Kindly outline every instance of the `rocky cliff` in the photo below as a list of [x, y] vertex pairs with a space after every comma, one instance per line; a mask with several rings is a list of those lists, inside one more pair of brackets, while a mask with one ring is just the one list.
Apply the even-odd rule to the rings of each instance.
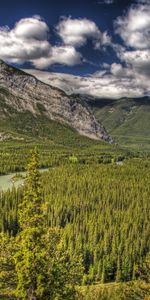
[[18, 112], [28, 111], [38, 117], [41, 113], [50, 119], [57, 121], [61, 123], [66, 124], [75, 129], [81, 134], [89, 137], [95, 139], [100, 139], [108, 141], [111, 141], [111, 139], [102, 125], [97, 121], [92, 113], [87, 106], [86, 102], [80, 96], [76, 95], [67, 95], [62, 91], [57, 88], [51, 86], [40, 81], [33, 76], [28, 74], [23, 71], [17, 69], [8, 65], [2, 61], [0, 61], [0, 89], [5, 89], [6, 93], [3, 93], [3, 98], [0, 100], [6, 103], [5, 104], [14, 109]]

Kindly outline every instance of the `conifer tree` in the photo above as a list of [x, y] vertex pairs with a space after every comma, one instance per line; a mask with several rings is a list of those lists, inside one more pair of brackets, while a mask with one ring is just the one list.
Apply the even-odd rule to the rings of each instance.
[[70, 300], [75, 298], [75, 286], [80, 279], [82, 271], [82, 265], [79, 258], [78, 265], [76, 259], [70, 261], [69, 255], [64, 250], [60, 238], [60, 234], [58, 230], [54, 228], [50, 228], [46, 227], [44, 218], [43, 207], [43, 202], [40, 184], [40, 174], [38, 170], [38, 154], [34, 151], [32, 155], [31, 161], [28, 166], [28, 173], [25, 186], [24, 198], [19, 211], [19, 223], [21, 230], [17, 237], [17, 242], [19, 246], [15, 257], [15, 261], [17, 277], [17, 288], [16, 293], [17, 297], [26, 300], [68, 299]]
[[150, 252], [149, 252], [146, 257], [142, 267], [140, 268], [139, 269], [139, 274], [141, 279], [148, 283], [150, 283]]
[[15, 252], [16, 248], [15, 239], [7, 234], [1, 233], [0, 236], [0, 292], [2, 292], [4, 290], [14, 289], [16, 285], [16, 278], [14, 270], [15, 266], [15, 261], [14, 263], [13, 255]]
[[106, 271], [104, 261], [103, 262], [102, 274], [101, 279], [101, 283], [105, 283], [106, 279]]
[[121, 277], [121, 269], [120, 258], [118, 255], [117, 267], [116, 278], [116, 282], [120, 282], [122, 278]]
[[41, 190], [40, 177], [40, 173], [38, 169], [39, 167], [39, 161], [38, 154], [35, 149], [31, 154], [31, 159], [28, 165], [28, 170], [26, 179], [25, 184], [25, 188], [24, 197], [22, 203], [20, 204], [19, 211], [19, 224], [22, 230], [24, 229], [37, 227], [38, 224], [38, 228], [44, 226], [44, 218], [42, 206], [43, 202]]

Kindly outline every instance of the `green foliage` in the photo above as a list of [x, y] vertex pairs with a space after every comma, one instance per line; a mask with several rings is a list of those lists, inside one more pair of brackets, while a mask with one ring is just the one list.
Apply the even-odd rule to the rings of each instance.
[[88, 102], [93, 112], [98, 120], [100, 120], [110, 134], [118, 142], [128, 148], [145, 152], [149, 152], [150, 150], [149, 124], [150, 116], [150, 101], [149, 97], [145, 97], [139, 98], [134, 99], [128, 98], [124, 98], [116, 100], [114, 99], [98, 99]]
[[137, 281], [133, 282], [117, 284], [113, 283], [114, 284], [99, 284], [92, 286], [83, 287], [79, 288], [79, 293], [77, 299], [78, 300], [129, 300], [149, 300], [150, 290], [150, 285], [146, 284], [142, 281]]
[[22, 230], [23, 229], [27, 229], [29, 226], [30, 230], [33, 227], [40, 226], [44, 224], [44, 218], [42, 208], [43, 199], [42, 197], [40, 179], [40, 173], [38, 169], [39, 167], [38, 156], [36, 152], [33, 152], [31, 161], [28, 166], [28, 170], [27, 177], [25, 183], [25, 190], [23, 200], [19, 208], [19, 224]]
[[[150, 165], [150, 160], [132, 159], [123, 162], [123, 165], [109, 164], [68, 164], [51, 168], [48, 172], [44, 172], [41, 176], [41, 191], [44, 213], [44, 222], [45, 226], [61, 228], [63, 231], [62, 243], [64, 248], [72, 258], [74, 254], [82, 253], [83, 255], [85, 272], [84, 283], [118, 281], [128, 281], [139, 277], [137, 270], [141, 267], [149, 250], [149, 234], [150, 228], [149, 213], [150, 205], [149, 201], [150, 189], [149, 185], [150, 177], [149, 169]], [[16, 233], [18, 229], [17, 221], [18, 217], [18, 203], [22, 203], [23, 195], [22, 189], [14, 190], [1, 194], [0, 208], [1, 214], [1, 230]], [[37, 208], [33, 210], [35, 213], [38, 208], [37, 204]], [[39, 211], [37, 218], [41, 215]], [[24, 216], [25, 222], [28, 218]]]
[[[16, 277], [14, 273], [15, 263], [13, 256], [16, 250], [15, 238], [14, 240], [14, 238], [7, 235], [8, 234], [1, 233], [0, 236], [0, 291], [7, 290], [9, 290], [9, 288], [14, 288], [16, 284]], [[1, 296], [1, 292], [0, 294]]]
[[[9, 238], [6, 234], [2, 234], [2, 248], [0, 254], [1, 269], [0, 270], [0, 277], [7, 280], [7, 286], [14, 290], [16, 286], [16, 295], [17, 299], [32, 300], [63, 299], [74, 300], [76, 295], [75, 287], [81, 280], [83, 271], [82, 258], [75, 255], [70, 256], [70, 253], [65, 251], [61, 238], [60, 232], [54, 228], [50, 228], [45, 225], [45, 221], [43, 201], [40, 179], [40, 174], [38, 170], [38, 157], [36, 152], [33, 152], [31, 160], [28, 166], [28, 172], [22, 201], [19, 206], [18, 211], [18, 221], [20, 229], [15, 238]], [[2, 284], [1, 289], [5, 288]], [[8, 255], [5, 257], [5, 252]]]
[[73, 155], [69, 157], [69, 161], [72, 163], [77, 163], [78, 162], [78, 158], [74, 155]]
[[146, 257], [142, 265], [139, 269], [140, 270], [137, 270], [139, 273], [140, 278], [150, 284], [150, 252], [148, 253], [147, 253]]
[[28, 172], [25, 186], [25, 190], [23, 200], [19, 207], [19, 217], [18, 219], [21, 231], [16, 237], [16, 241], [18, 245], [18, 250], [15, 255], [15, 265], [17, 277], [17, 296], [22, 299], [36, 299], [36, 297], [43, 296], [44, 291], [44, 287], [42, 284], [44, 280], [45, 270], [45, 263], [47, 263], [44, 258], [46, 254], [44, 250], [44, 243], [43, 236], [45, 229], [43, 226], [44, 224], [44, 218], [42, 212], [42, 201], [40, 185], [39, 177], [40, 175], [38, 169], [38, 160], [37, 153], [33, 152], [31, 161], [28, 166]]
[[129, 157], [130, 153], [121, 149], [116, 145], [110, 145], [104, 142], [93, 141], [85, 137], [81, 137], [77, 135], [75, 139], [70, 142], [64, 138], [62, 134], [62, 142], [60, 137], [59, 142], [47, 140], [39, 141], [28, 140], [25, 142], [18, 141], [14, 141], [0, 142], [0, 174], [4, 174], [22, 171], [26, 170], [26, 163], [29, 158], [30, 153], [33, 148], [37, 148], [39, 155], [39, 168], [54, 167], [60, 165], [64, 165], [69, 164], [69, 157], [73, 155], [70, 154], [74, 152], [74, 156], [78, 158], [78, 162], [81, 164], [101, 163], [105, 160], [111, 161], [112, 158], [118, 159], [121, 155], [125, 157]]
[[[72, 139], [72, 144], [67, 141], [58, 143], [46, 140], [39, 142], [28, 139], [26, 143], [9, 141], [0, 143], [0, 173], [6, 173], [13, 171], [24, 170], [31, 148], [38, 148], [40, 161], [35, 153], [28, 167], [28, 174], [23, 188], [9, 190], [0, 194], [0, 229], [3, 233], [5, 247], [1, 253], [0, 257], [2, 267], [0, 272], [3, 283], [1, 289], [2, 299], [10, 299], [15, 299], [14, 291], [17, 284], [17, 298], [27, 299], [33, 290], [33, 296], [42, 299], [69, 300], [82, 297], [80, 293], [76, 297], [76, 286], [81, 281], [84, 265], [84, 276], [82, 282], [89, 285], [99, 282], [106, 282], [105, 287], [97, 292], [97, 288], [86, 293], [86, 299], [100, 299], [111, 299], [110, 294], [116, 300], [121, 294], [121, 290], [124, 286], [126, 297], [120, 299], [134, 299], [137, 294], [140, 300], [146, 293], [147, 287], [142, 288], [137, 285], [131, 288], [128, 284], [123, 284], [117, 292], [110, 290], [107, 282], [115, 282], [135, 280], [140, 277], [146, 281], [147, 267], [145, 263], [145, 258], [150, 250], [149, 235], [150, 228], [149, 211], [149, 197], [150, 193], [149, 182], [150, 178], [149, 172], [150, 162], [148, 157], [128, 159], [134, 154], [121, 150], [118, 146], [92, 141], [86, 138], [78, 139]], [[38, 167], [49, 167], [49, 171], [40, 175]], [[73, 156], [78, 163], [72, 163], [69, 158]], [[122, 161], [122, 165], [117, 165], [117, 161]], [[5, 252], [7, 253], [7, 263], [3, 263], [6, 261]]]

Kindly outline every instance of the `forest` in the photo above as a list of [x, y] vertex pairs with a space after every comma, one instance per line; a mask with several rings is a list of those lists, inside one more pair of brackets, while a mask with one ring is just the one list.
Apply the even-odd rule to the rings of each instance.
[[[39, 147], [40, 159], [38, 167], [42, 165], [40, 161], [44, 161], [43, 166], [48, 166], [49, 170], [39, 175], [40, 187], [40, 198], [42, 209], [43, 228], [59, 231], [63, 256], [67, 254], [69, 267], [75, 279], [77, 274], [81, 279], [76, 281], [76, 286], [82, 287], [76, 289], [76, 294], [64, 292], [62, 281], [57, 284], [61, 286], [62, 294], [55, 293], [50, 296], [40, 296], [32, 298], [18, 294], [9, 299], [132, 299], [149, 299], [144, 297], [149, 294], [148, 281], [149, 276], [150, 226], [150, 185], [150, 162], [149, 157], [136, 157], [119, 149], [110, 148], [106, 151], [104, 143], [100, 152], [97, 148], [93, 150], [95, 155], [90, 154], [83, 148], [79, 155], [77, 151], [66, 150], [53, 153], [48, 149]], [[30, 197], [33, 202], [29, 204], [29, 194], [33, 192], [31, 183], [34, 175], [29, 169], [27, 179], [30, 175], [30, 180], [17, 190], [14, 188], [0, 194], [0, 230], [4, 236], [16, 239], [20, 233], [24, 234], [22, 227], [27, 227], [26, 221], [34, 210], [32, 206], [35, 204], [37, 209], [38, 205], [34, 203], [34, 196]], [[21, 162], [21, 156], [17, 155], [17, 147], [13, 155], [17, 157], [16, 166], [22, 163], [21, 169], [25, 167], [25, 162], [29, 160], [30, 155], [28, 149], [23, 148], [24, 153], [28, 153]], [[141, 274], [145, 274], [144, 268], [146, 268], [146, 278], [142, 286], [132, 286], [141, 280]], [[22, 206], [21, 215], [24, 225], [20, 219], [20, 205], [24, 205], [25, 197], [30, 209]], [[65, 265], [59, 252], [61, 265], [65, 275]], [[106, 286], [102, 290], [93, 288], [98, 285]], [[4, 171], [1, 164], [1, 174], [9, 172], [8, 167]], [[79, 261], [78, 270], [74, 270], [75, 261]], [[10, 159], [8, 166], [12, 168], [14, 161]], [[1, 290], [6, 291], [6, 286], [2, 283]], [[135, 289], [136, 296], [130, 297]], [[57, 239], [54, 234], [54, 246]], [[74, 286], [70, 278], [69, 285]], [[7, 152], [8, 158], [10, 149], [8, 147]], [[6, 150], [2, 154], [6, 156]], [[2, 276], [4, 271], [0, 269]], [[88, 291], [85, 287], [91, 287]], [[2, 262], [4, 256], [1, 254]], [[123, 163], [118, 164], [118, 160]], [[113, 293], [111, 290], [113, 284]], [[13, 282], [13, 290], [15, 285]]]

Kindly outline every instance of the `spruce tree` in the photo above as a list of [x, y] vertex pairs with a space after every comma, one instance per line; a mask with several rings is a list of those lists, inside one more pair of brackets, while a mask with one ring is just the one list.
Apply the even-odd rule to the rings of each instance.
[[82, 273], [82, 260], [78, 258], [78, 263], [75, 256], [71, 261], [69, 254], [64, 251], [60, 236], [60, 232], [55, 228], [48, 228], [45, 224], [45, 220], [43, 210], [43, 202], [40, 183], [40, 174], [38, 170], [38, 156], [35, 150], [28, 166], [28, 172], [25, 184], [25, 189], [24, 198], [19, 210], [19, 219], [20, 231], [16, 240], [19, 246], [16, 254], [15, 255], [15, 261], [17, 277], [17, 286], [16, 293], [17, 297], [25, 300], [70, 299], [68, 300], [75, 299], [75, 286], [80, 280]]
[[118, 256], [117, 266], [116, 277], [116, 282], [120, 282], [122, 278], [121, 270], [121, 266], [120, 257]]
[[139, 268], [139, 273], [140, 279], [144, 280], [145, 282], [150, 284], [150, 252], [147, 253], [149, 254], [147, 254], [144, 262], [142, 266], [142, 267]]
[[6, 290], [10, 291], [14, 290], [16, 285], [16, 275], [14, 271], [15, 267], [15, 262], [13, 256], [16, 250], [16, 246], [15, 240], [14, 238], [9, 236], [8, 234], [0, 233], [0, 295], [1, 297], [1, 293], [8, 291]]
[[45, 231], [44, 224], [44, 219], [42, 211], [42, 200], [40, 184], [40, 175], [38, 169], [38, 154], [34, 151], [30, 162], [28, 166], [28, 170], [27, 177], [25, 183], [25, 188], [24, 197], [22, 202], [19, 208], [19, 225], [21, 230], [18, 235], [16, 239], [19, 246], [18, 250], [15, 256], [15, 260], [17, 277], [17, 296], [23, 299], [31, 299], [29, 300], [39, 299], [44, 293], [44, 289], [43, 282], [45, 274], [45, 255], [43, 235]]

